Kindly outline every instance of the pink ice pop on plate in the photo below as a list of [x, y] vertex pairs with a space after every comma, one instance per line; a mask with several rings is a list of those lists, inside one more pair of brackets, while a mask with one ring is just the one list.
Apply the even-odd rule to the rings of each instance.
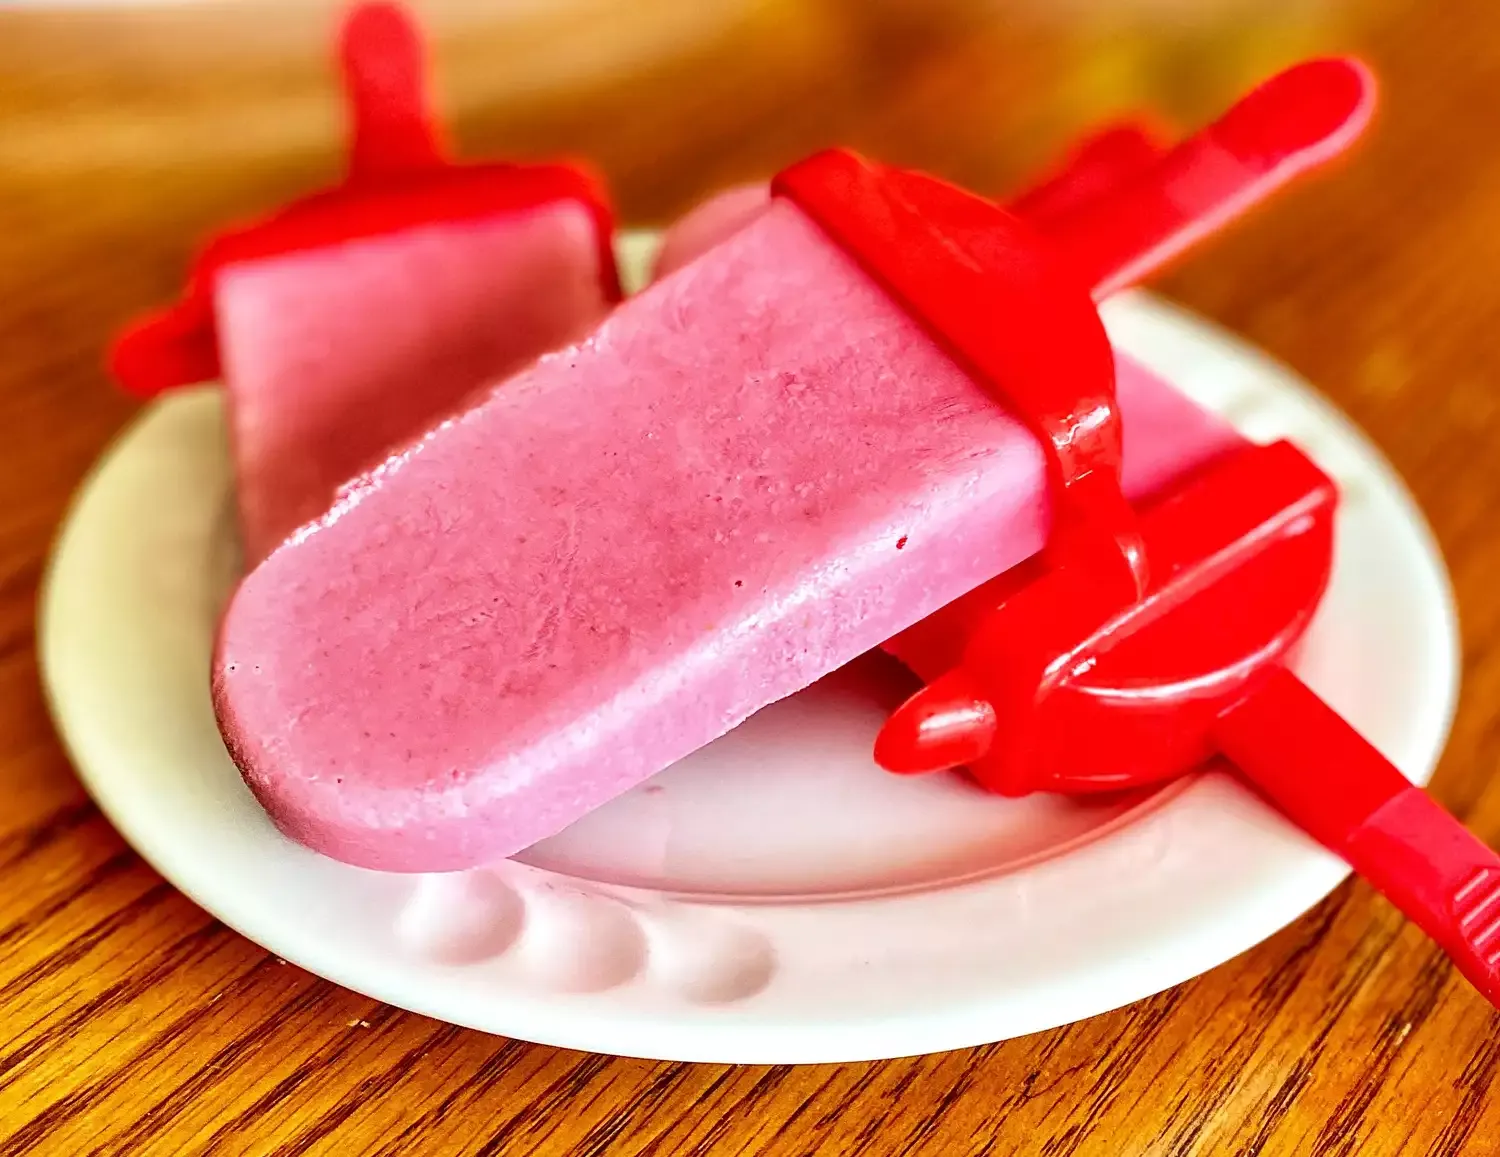
[[221, 377], [228, 392], [242, 535], [248, 560], [255, 563], [291, 531], [329, 508], [337, 487], [457, 407], [467, 395], [588, 331], [607, 311], [617, 295], [608, 204], [592, 177], [570, 165], [462, 165], [447, 161], [424, 89], [422, 50], [414, 24], [393, 6], [370, 2], [354, 9], [340, 41], [353, 130], [349, 174], [342, 184], [294, 203], [250, 227], [223, 235], [204, 251], [186, 299], [127, 334], [115, 352], [115, 372], [140, 394]]
[[[1035, 552], [1048, 522], [1040, 447], [867, 272], [792, 203], [780, 199], [717, 247], [620, 307], [589, 339], [548, 356], [356, 482], [326, 516], [299, 531], [245, 578], [224, 617], [214, 664], [214, 698], [226, 744], [269, 815], [290, 836], [341, 860], [386, 870], [454, 870], [506, 856], [534, 842]], [[1236, 435], [1147, 373], [1122, 362], [1116, 390], [1127, 427], [1125, 489], [1136, 496], [1236, 443]], [[1133, 218], [1157, 253], [1172, 217], [1141, 188]], [[1231, 188], [1266, 177], [1263, 156]]]

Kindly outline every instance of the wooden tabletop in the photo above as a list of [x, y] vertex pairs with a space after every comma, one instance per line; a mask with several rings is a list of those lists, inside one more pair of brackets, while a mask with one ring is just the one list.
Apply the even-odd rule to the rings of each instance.
[[[192, 242], [210, 227], [305, 189], [335, 172], [339, 113], [323, 63], [327, 5], [255, 3], [170, 7], [154, 13], [0, 11], [0, 693], [0, 1154], [884, 1154], [1478, 1154], [1500, 1152], [1500, 1019], [1386, 903], [1355, 882], [1260, 947], [1188, 984], [1118, 1012], [1048, 1033], [965, 1052], [867, 1065], [748, 1067], [654, 1063], [579, 1054], [481, 1035], [387, 1008], [312, 977], [223, 928], [148, 869], [88, 801], [56, 740], [38, 687], [33, 605], [51, 534], [84, 470], [133, 411], [99, 371], [101, 345], [114, 325], [176, 289]], [[1376, 65], [1385, 84], [1382, 115], [1370, 145], [1337, 174], [1290, 194], [1162, 282], [1165, 292], [1244, 333], [1307, 375], [1364, 426], [1411, 484], [1447, 555], [1462, 612], [1465, 659], [1462, 706], [1433, 790], [1492, 844], [1500, 833], [1500, 522], [1500, 140], [1492, 126], [1500, 82], [1500, 31], [1491, 0], [716, 0], [582, 0], [526, 5], [452, 0], [423, 7], [438, 35], [443, 94], [468, 153], [581, 152], [609, 173], [628, 221], [662, 221], [720, 182], [765, 172], [815, 146], [840, 140], [998, 193], [1099, 114], [1147, 104], [1194, 124], [1272, 68], [1311, 51], [1356, 49]]]

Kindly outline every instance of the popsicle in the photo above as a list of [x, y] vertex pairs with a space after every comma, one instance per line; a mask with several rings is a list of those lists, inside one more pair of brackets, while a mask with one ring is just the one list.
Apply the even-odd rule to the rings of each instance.
[[[1134, 245], [1082, 218], [1096, 252], [1043, 242], [998, 208], [938, 182], [833, 152], [784, 174], [774, 204], [717, 248], [620, 306], [588, 340], [548, 356], [355, 482], [325, 516], [296, 532], [243, 581], [223, 619], [213, 671], [215, 705], [229, 751], [273, 820], [294, 839], [347, 862], [393, 870], [452, 870], [496, 859], [530, 844], [1037, 551], [1049, 521], [1041, 443], [975, 376], [1057, 380], [1060, 397], [1082, 376], [1097, 393], [1100, 417], [1075, 442], [1079, 453], [1119, 444], [1108, 343], [1087, 294], [1169, 253], [1206, 210], [1222, 218], [1344, 145], [1369, 111], [1366, 74], [1339, 61], [1291, 71], [1161, 163], [1165, 187], [1142, 177], [1121, 200]], [[1133, 431], [1123, 477], [1127, 494], [1221, 452], [1235, 436], [1149, 375], [1122, 366], [1117, 395]], [[951, 290], [959, 324], [949, 330], [887, 269], [856, 259], [844, 227], [889, 234], [891, 261]], [[1174, 181], [1206, 146], [1219, 166], [1188, 198]], [[1333, 84], [1346, 100], [1309, 126], [1303, 97]], [[1292, 139], [1269, 149], [1265, 111], [1291, 116]]]
[[260, 222], [218, 238], [200, 256], [185, 300], [126, 333], [114, 352], [114, 373], [139, 395], [221, 377], [228, 390], [244, 547], [252, 564], [298, 526], [328, 509], [337, 487], [457, 407], [468, 394], [589, 331], [618, 297], [608, 200], [587, 171], [572, 165], [455, 164], [447, 161], [425, 90], [422, 50], [414, 24], [395, 6], [367, 3], [353, 10], [341, 33], [341, 58], [353, 129], [349, 173], [342, 185], [303, 199]]

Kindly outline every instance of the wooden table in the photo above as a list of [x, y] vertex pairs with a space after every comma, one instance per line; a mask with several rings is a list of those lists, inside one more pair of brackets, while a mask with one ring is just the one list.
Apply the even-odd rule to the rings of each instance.
[[[55, 739], [38, 687], [33, 604], [51, 534], [81, 474], [132, 412], [99, 371], [100, 348], [112, 326], [175, 289], [192, 241], [209, 227], [327, 179], [336, 166], [337, 106], [322, 65], [323, 7], [236, 4], [85, 15], [0, 14], [0, 661], [0, 1153], [550, 1154], [891, 1153], [1087, 1155], [1490, 1153], [1500, 1151], [1500, 1021], [1415, 930], [1358, 883], [1255, 950], [1191, 983], [1108, 1016], [999, 1046], [889, 1063], [799, 1068], [700, 1066], [593, 1057], [479, 1035], [386, 1008], [300, 972], [220, 926], [145, 867], [88, 802]], [[1148, 102], [1192, 124], [1270, 68], [1306, 52], [1352, 47], [1375, 62], [1386, 84], [1385, 110], [1373, 142], [1336, 176], [1290, 195], [1164, 281], [1165, 291], [1250, 336], [1319, 383], [1364, 426], [1410, 482], [1449, 558], [1462, 612], [1466, 661], [1461, 711], [1434, 790], [1490, 842], [1500, 840], [1500, 531], [1500, 144], [1493, 128], [1500, 50], [1492, 0], [1203, 3], [1012, 0], [586, 0], [508, 7], [452, 0], [425, 8], [439, 34], [444, 94], [469, 152], [583, 151], [611, 174], [627, 220], [662, 220], [708, 189], [837, 139], [998, 192], [1100, 113]]]

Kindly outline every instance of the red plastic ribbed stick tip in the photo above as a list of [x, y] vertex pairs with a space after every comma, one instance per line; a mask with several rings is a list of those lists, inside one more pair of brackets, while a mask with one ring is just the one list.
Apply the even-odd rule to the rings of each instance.
[[998, 725], [995, 709], [965, 673], [957, 669], [941, 677], [908, 699], [887, 721], [877, 738], [874, 751], [875, 761], [885, 770], [899, 774], [920, 774], [962, 766], [985, 755], [992, 743]]

